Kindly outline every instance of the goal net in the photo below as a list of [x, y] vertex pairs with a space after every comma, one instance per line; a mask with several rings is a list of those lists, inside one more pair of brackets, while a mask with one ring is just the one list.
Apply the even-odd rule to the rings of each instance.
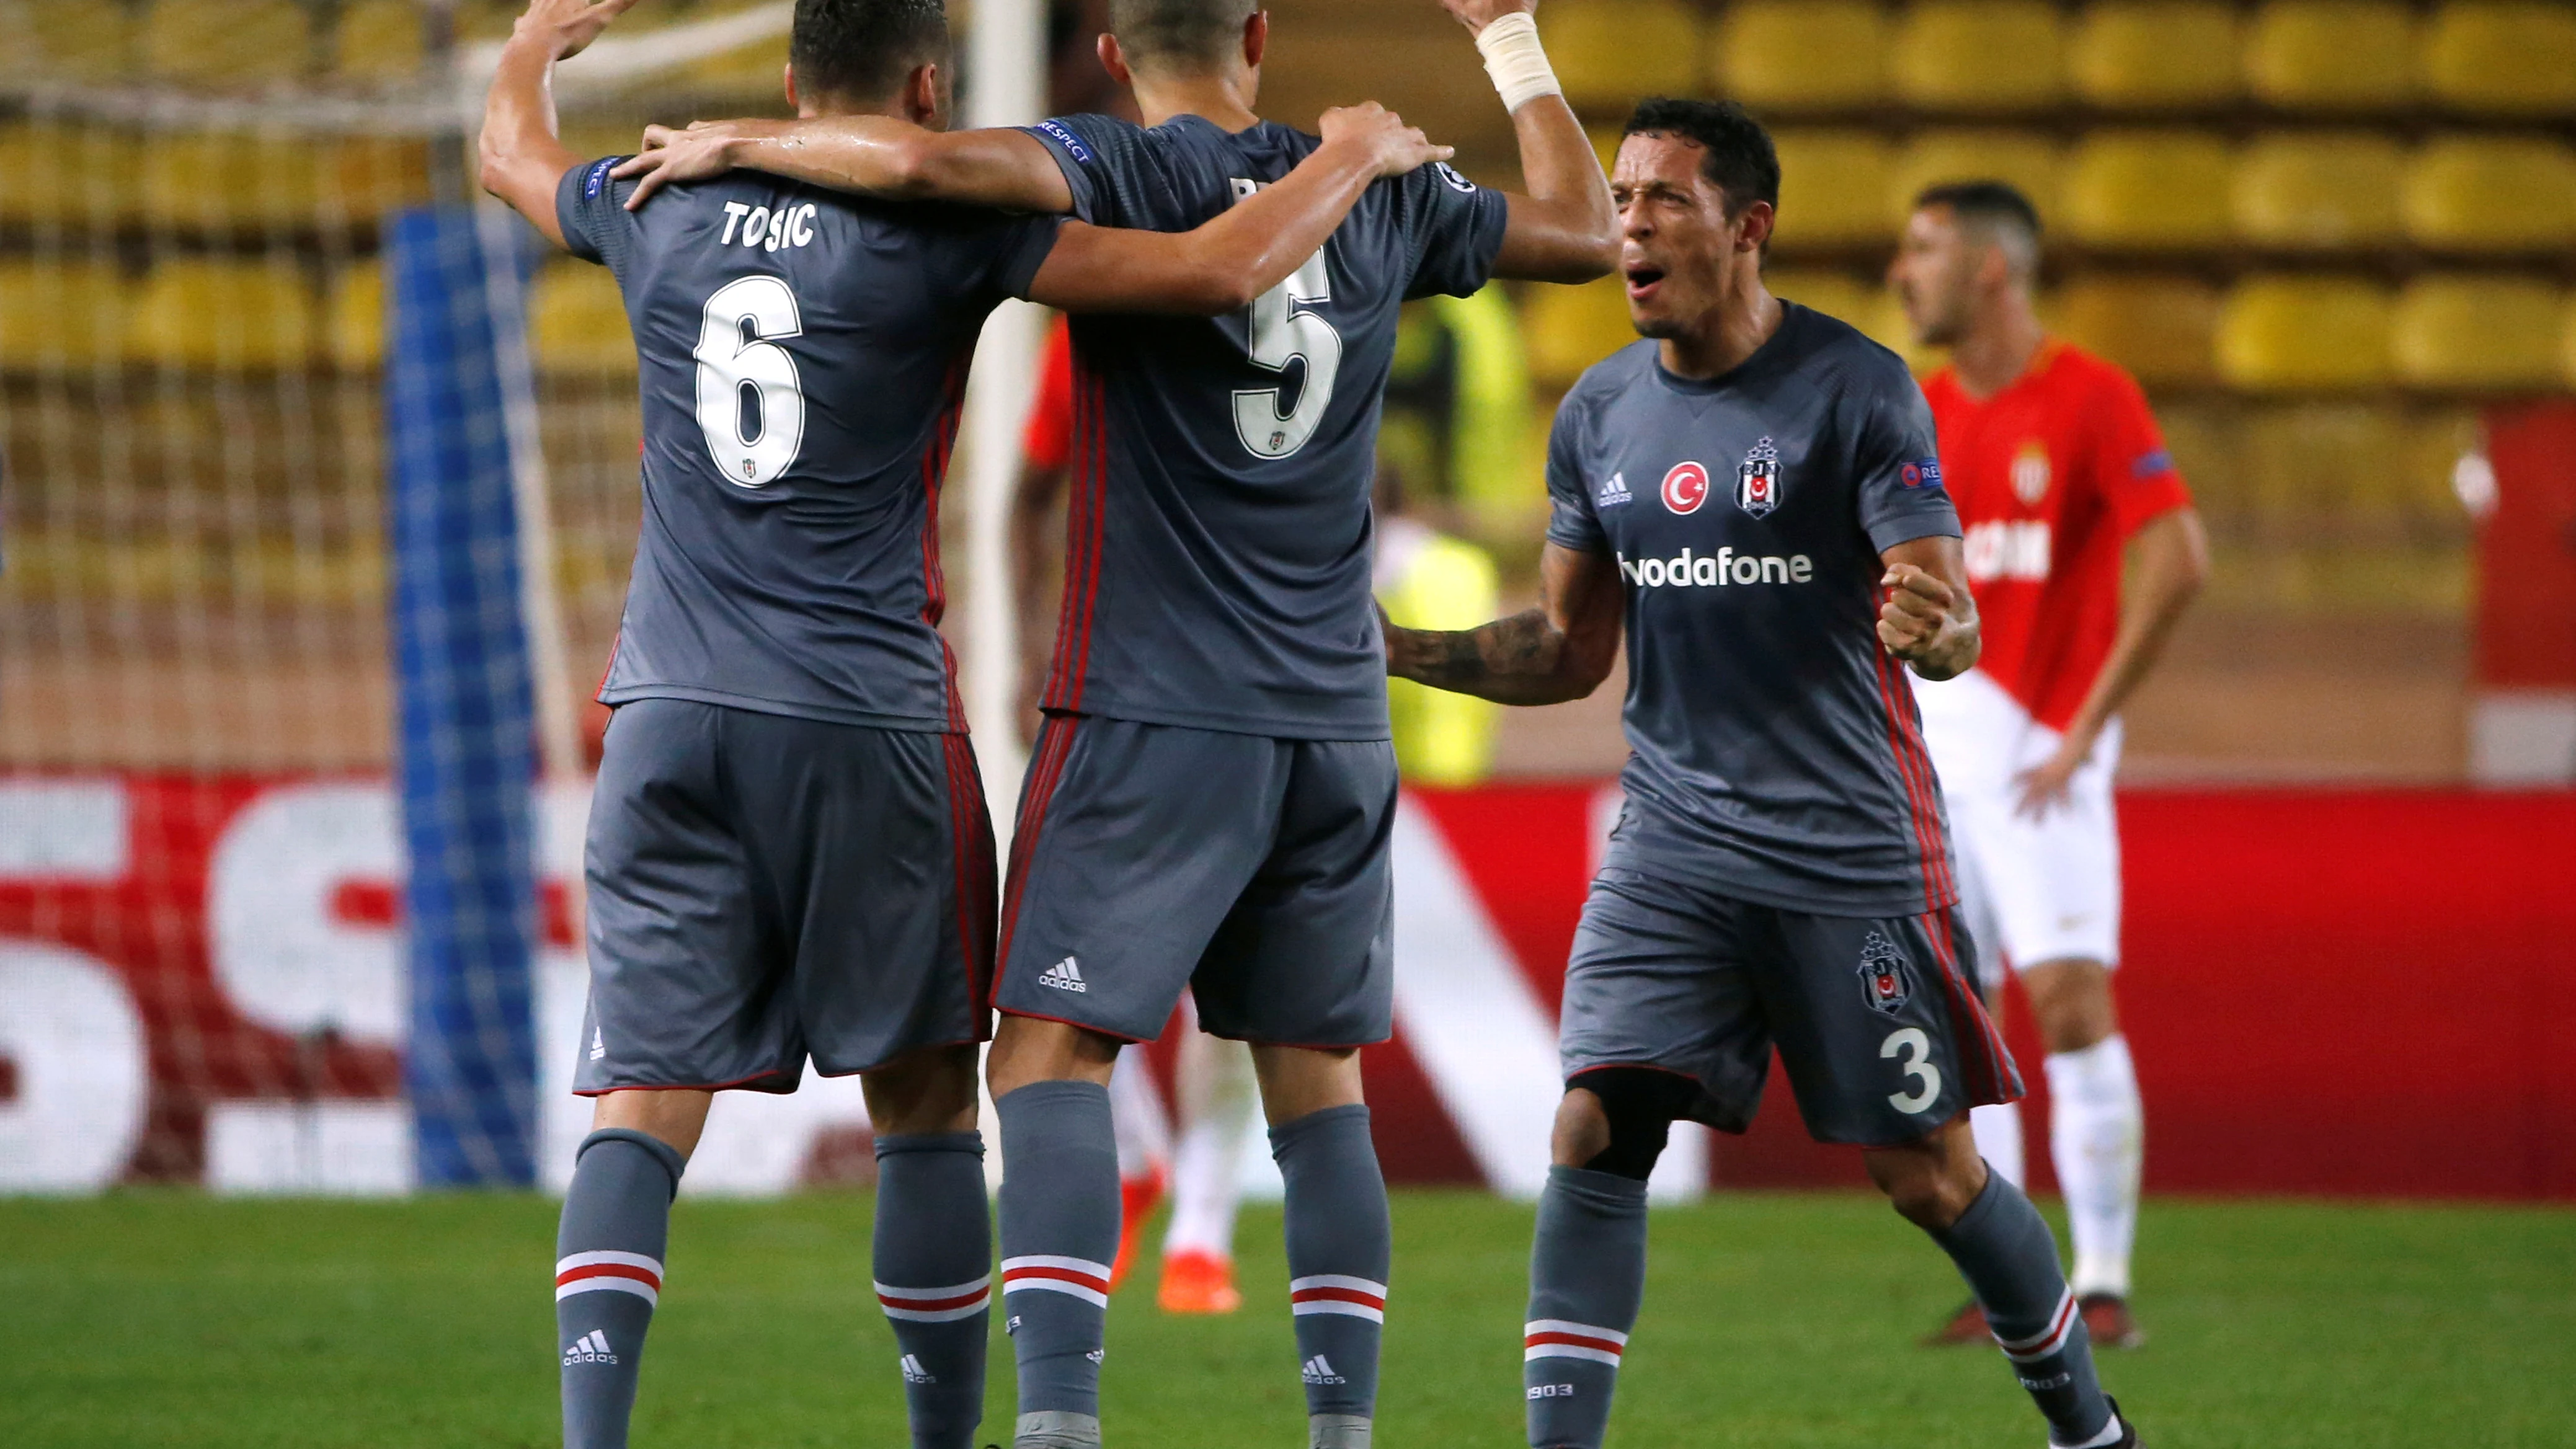
[[[612, 644], [637, 525], [635, 365], [619, 296], [606, 270], [536, 252], [524, 224], [471, 198], [468, 129], [491, 52], [520, 7], [475, 0], [0, 0], [0, 867], [0, 1191], [84, 1190], [123, 1180], [179, 1180], [239, 1191], [397, 1191], [418, 1183], [524, 1182], [564, 1173], [588, 1107], [566, 1095], [582, 1003], [577, 887], [586, 766], [599, 723], [587, 701]], [[585, 155], [631, 150], [645, 122], [778, 110], [790, 4], [655, 0], [565, 70], [559, 89], [567, 140]], [[712, 1133], [692, 1186], [756, 1190], [867, 1170], [854, 1086], [720, 1109], [778, 1116], [777, 1130]]]

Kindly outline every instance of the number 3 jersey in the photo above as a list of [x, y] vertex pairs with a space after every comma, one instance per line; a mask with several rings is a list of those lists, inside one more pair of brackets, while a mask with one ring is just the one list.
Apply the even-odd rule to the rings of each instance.
[[609, 266], [620, 286], [640, 365], [643, 517], [619, 638], [600, 698], [611, 706], [649, 697], [679, 698], [791, 716], [910, 730], [963, 731], [952, 659], [936, 629], [944, 604], [937, 531], [938, 499], [974, 344], [986, 316], [1003, 298], [1023, 295], [1062, 227], [1060, 220], [854, 198], [747, 171], [665, 190], [637, 213], [622, 208], [631, 186], [608, 178], [614, 157], [570, 170], [558, 187], [558, 219], [573, 254]]
[[[1373, 184], [1315, 258], [1248, 310], [1218, 319], [1106, 315], [1073, 318], [1074, 402], [1066, 589], [1045, 705], [1053, 710], [1287, 738], [1362, 740], [1388, 738], [1383, 646], [1371, 598], [1371, 491], [1376, 433], [1403, 300], [1421, 295], [1473, 293], [1487, 280], [1504, 231], [1506, 202], [1441, 165]], [[1235, 133], [1188, 114], [1153, 128], [1088, 114], [1031, 127], [1064, 171], [1082, 221], [1170, 232], [1195, 228], [1289, 171], [1321, 142], [1268, 121]]]
[[1628, 660], [1626, 806], [1610, 863], [1761, 904], [1815, 915], [1908, 916], [1955, 902], [1946, 826], [1905, 670], [1876, 639], [1883, 551], [1917, 538], [1961, 533], [1941, 480], [1928, 407], [1900, 359], [1841, 322], [1788, 302], [1775, 334], [1735, 370], [1701, 382], [1662, 369], [1656, 343], [1638, 342], [1589, 369], [1563, 402], [1550, 445], [1551, 543], [1613, 557], [1625, 592]]

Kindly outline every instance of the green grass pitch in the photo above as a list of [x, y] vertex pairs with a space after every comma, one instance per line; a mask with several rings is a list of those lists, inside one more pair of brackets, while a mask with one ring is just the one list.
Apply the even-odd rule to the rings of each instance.
[[[190, 1194], [136, 1193], [83, 1202], [0, 1201], [0, 1445], [39, 1446], [546, 1446], [556, 1442], [549, 1281], [554, 1207], [533, 1197], [450, 1197], [386, 1203], [216, 1201]], [[2144, 1350], [2108, 1355], [2103, 1374], [2160, 1449], [2576, 1445], [2576, 1213], [2549, 1210], [2152, 1201], [2142, 1242]], [[1912, 1347], [1961, 1292], [1936, 1250], [1866, 1196], [1745, 1194], [1657, 1214], [1649, 1300], [1623, 1378], [1614, 1449], [1840, 1446], [2039, 1449], [2041, 1429], [1995, 1353]], [[772, 1203], [683, 1203], [675, 1217], [669, 1279], [645, 1368], [636, 1449], [904, 1445], [890, 1334], [866, 1293], [867, 1197], [825, 1193]], [[1528, 1209], [1467, 1194], [1405, 1192], [1396, 1199], [1397, 1257], [1378, 1442], [1386, 1449], [1506, 1449], [1520, 1443], [1518, 1340]], [[1293, 1449], [1304, 1441], [1275, 1211], [1253, 1210], [1242, 1225], [1247, 1308], [1233, 1319], [1172, 1319], [1152, 1307], [1149, 1263], [1113, 1307], [1104, 1399], [1112, 1446]], [[986, 1437], [1007, 1438], [1009, 1354], [998, 1337]]]

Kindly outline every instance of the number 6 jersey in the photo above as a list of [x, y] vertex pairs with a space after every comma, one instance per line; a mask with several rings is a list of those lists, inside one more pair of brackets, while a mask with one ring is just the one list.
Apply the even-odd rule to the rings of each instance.
[[570, 170], [558, 186], [557, 217], [573, 254], [609, 266], [621, 289], [641, 368], [643, 519], [617, 646], [600, 698], [611, 706], [649, 697], [679, 698], [789, 716], [921, 731], [963, 731], [952, 659], [936, 629], [944, 605], [936, 506], [974, 344], [986, 316], [1003, 298], [1024, 295], [1062, 223], [958, 208], [874, 202], [745, 171], [668, 190], [630, 214], [609, 158]]
[[[1403, 300], [1436, 293], [1471, 294], [1487, 281], [1504, 233], [1506, 202], [1443, 165], [1374, 183], [1317, 255], [1247, 311], [1216, 318], [1097, 316], [1073, 318], [1074, 398], [1067, 581], [1046, 708], [1144, 722], [1302, 739], [1388, 739], [1383, 648], [1371, 598], [1370, 498], [1377, 427]], [[1315, 137], [1266, 121], [1235, 133], [1189, 114], [1152, 128], [1089, 114], [1045, 122], [1029, 130], [1055, 154], [1083, 222], [1170, 232], [1193, 229], [1287, 172], [1321, 144]]]

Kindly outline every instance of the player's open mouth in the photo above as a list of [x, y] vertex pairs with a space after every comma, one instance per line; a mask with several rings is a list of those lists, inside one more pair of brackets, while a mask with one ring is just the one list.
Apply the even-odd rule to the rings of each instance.
[[1645, 300], [1666, 275], [1662, 269], [1642, 266], [1626, 268], [1624, 273], [1628, 297], [1633, 301]]

